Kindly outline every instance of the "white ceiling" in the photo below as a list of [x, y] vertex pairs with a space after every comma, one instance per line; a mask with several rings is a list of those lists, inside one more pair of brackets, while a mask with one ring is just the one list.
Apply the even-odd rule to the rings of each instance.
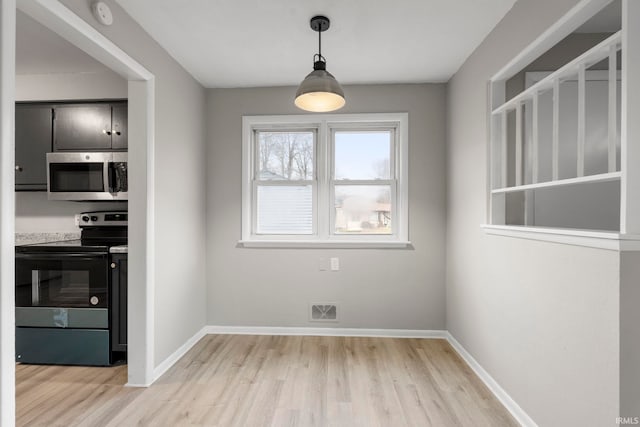
[[327, 68], [342, 84], [444, 82], [449, 79], [513, 5], [515, 0], [238, 0], [117, 0], [120, 5], [191, 74], [206, 87], [244, 87], [296, 85], [312, 70], [313, 55], [317, 52], [317, 33], [310, 29], [309, 20], [314, 15], [323, 14], [331, 18], [331, 27], [322, 37], [322, 52], [327, 60]]
[[20, 75], [29, 74], [46, 74], [111, 71], [101, 63], [61, 37], [17, 9], [16, 14], [16, 74]]

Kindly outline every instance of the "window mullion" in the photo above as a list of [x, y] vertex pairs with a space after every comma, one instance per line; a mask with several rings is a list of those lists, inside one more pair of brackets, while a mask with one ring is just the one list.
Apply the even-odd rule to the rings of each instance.
[[399, 229], [398, 226], [400, 222], [398, 220], [400, 211], [399, 208], [400, 203], [397, 192], [397, 181], [395, 180], [390, 184], [391, 198], [392, 202], [391, 211], [392, 218], [391, 225], [391, 234], [394, 236], [398, 236]]
[[328, 126], [327, 131], [328, 163], [327, 161], [328, 172], [327, 193], [328, 191], [327, 206], [327, 228], [326, 233], [327, 239], [331, 238], [334, 233], [335, 216], [336, 212], [335, 207], [335, 189], [334, 185], [335, 179], [335, 135], [336, 129], [332, 126]]
[[330, 133], [326, 121], [323, 121], [318, 130], [317, 157], [317, 180], [318, 184], [316, 212], [317, 226], [317, 234], [320, 239], [325, 239], [329, 236], [330, 197], [331, 192], [329, 187], [331, 162], [330, 161]]
[[314, 172], [312, 188], [313, 200], [313, 210], [312, 214], [313, 220], [313, 234], [317, 239], [321, 234], [319, 223], [319, 205], [321, 198], [319, 193], [320, 193], [322, 187], [319, 183], [320, 177], [323, 175], [321, 169], [322, 162], [319, 159], [321, 151], [320, 126], [314, 129], [313, 163], [314, 167]]
[[397, 172], [400, 169], [396, 163], [401, 157], [397, 151], [400, 145], [397, 142], [397, 128], [393, 128], [391, 137], [390, 141], [391, 145], [390, 150], [390, 178], [397, 180], [398, 179]]
[[258, 182], [254, 179], [252, 183], [251, 198], [251, 235], [255, 236], [257, 233], [257, 220], [258, 216], [257, 201], [257, 192]]

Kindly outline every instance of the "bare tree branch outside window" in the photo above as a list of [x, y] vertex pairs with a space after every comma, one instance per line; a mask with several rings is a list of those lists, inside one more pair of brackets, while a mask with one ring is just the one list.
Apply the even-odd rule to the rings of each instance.
[[258, 137], [259, 147], [260, 173], [261, 179], [302, 180], [308, 180], [313, 178], [313, 166], [314, 162], [313, 153], [313, 133], [309, 132], [259, 132]]

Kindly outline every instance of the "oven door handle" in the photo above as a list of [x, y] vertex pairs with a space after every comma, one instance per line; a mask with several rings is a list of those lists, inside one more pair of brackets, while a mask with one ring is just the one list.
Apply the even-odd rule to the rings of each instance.
[[109, 252], [93, 252], [89, 253], [16, 253], [16, 259], [31, 259], [54, 260], [58, 260], [66, 258], [98, 258], [107, 256]]

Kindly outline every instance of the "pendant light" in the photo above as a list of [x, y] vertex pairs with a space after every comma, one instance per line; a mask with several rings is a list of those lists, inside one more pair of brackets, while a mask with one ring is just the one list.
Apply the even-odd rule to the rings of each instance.
[[330, 22], [328, 18], [324, 16], [314, 16], [310, 22], [311, 29], [318, 32], [319, 42], [318, 52], [314, 57], [314, 64], [313, 71], [307, 75], [298, 88], [294, 102], [296, 106], [306, 111], [319, 112], [327, 112], [337, 110], [341, 108], [345, 105], [344, 93], [341, 86], [331, 73], [326, 70], [326, 60], [321, 54], [321, 33], [325, 31], [329, 28]]

